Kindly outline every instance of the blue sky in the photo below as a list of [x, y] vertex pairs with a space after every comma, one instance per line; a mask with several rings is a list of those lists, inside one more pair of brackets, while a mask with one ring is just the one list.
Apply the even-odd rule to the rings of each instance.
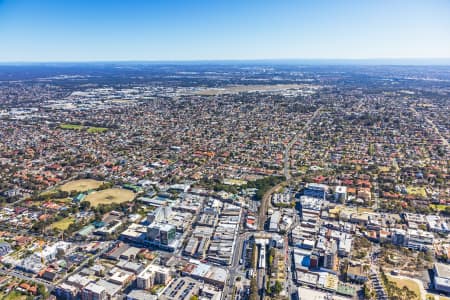
[[140, 0], [0, 0], [0, 61], [80, 61], [125, 60], [204, 60], [227, 59], [340, 59], [392, 58], [450, 58], [450, 1], [446, 0], [242, 0]]

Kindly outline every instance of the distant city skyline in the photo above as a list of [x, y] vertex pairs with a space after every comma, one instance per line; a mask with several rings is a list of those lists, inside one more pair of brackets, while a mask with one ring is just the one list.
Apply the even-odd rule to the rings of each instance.
[[125, 61], [194, 61], [225, 60], [338, 60], [375, 61], [398, 60], [422, 62], [429, 60], [448, 63], [450, 55], [450, 1], [436, 0], [358, 1], [354, 0], [334, 1], [268, 1], [247, 0], [209, 1], [203, 0], [183, 1], [179, 0], [169, 1], [67, 1], [45, 0], [40, 1], [0, 0], [0, 37], [1, 41], [0, 62], [40, 62]]

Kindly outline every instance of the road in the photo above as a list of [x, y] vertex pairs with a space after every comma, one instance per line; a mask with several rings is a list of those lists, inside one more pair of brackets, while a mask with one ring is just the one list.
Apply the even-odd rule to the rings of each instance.
[[374, 205], [371, 207], [376, 211], [378, 211], [380, 209], [380, 205], [379, 190], [378, 183], [376, 180], [374, 183]]
[[423, 113], [421, 114], [420, 114], [412, 107], [410, 107], [410, 109], [415, 115], [415, 116], [419, 118], [422, 117], [428, 125], [430, 125], [435, 132], [440, 138], [442, 140], [443, 146], [444, 144], [447, 148], [447, 151], [449, 147], [449, 143], [447, 139], [442, 136], [442, 135], [437, 127], [434, 123], [433, 121], [426, 117]]
[[240, 266], [239, 262], [242, 254], [244, 241], [249, 239], [249, 237], [254, 233], [250, 232], [240, 233], [236, 238], [236, 242], [231, 264], [229, 268], [228, 267], [229, 273], [229, 279], [228, 284], [224, 287], [222, 295], [222, 299], [232, 299], [233, 288], [236, 286], [236, 278], [238, 277], [245, 278], [245, 271], [240, 270]]
[[11, 269], [13, 270], [0, 270], [0, 274], [6, 276], [11, 276], [37, 284], [42, 284], [46, 286], [49, 292], [53, 291], [55, 287], [55, 285], [45, 280], [39, 278], [35, 278], [28, 275], [24, 273]]
[[69, 273], [68, 273], [56, 282], [56, 284], [60, 283], [64, 281], [70, 276], [78, 272], [87, 265], [88, 265], [89, 261], [92, 260], [94, 261], [102, 255], [109, 251], [112, 247], [118, 243], [120, 242], [116, 241], [112, 243], [111, 243], [105, 247], [100, 251], [96, 254], [88, 259], [84, 260], [75, 270]]
[[109, 250], [111, 245], [110, 245], [102, 250], [91, 258], [86, 260], [81, 264], [71, 273], [67, 273], [64, 277], [53, 283], [40, 278], [30, 276], [29, 274], [18, 271], [14, 269], [4, 270], [0, 270], [0, 275], [11, 276], [30, 282], [37, 284], [41, 284], [45, 285], [49, 292], [52, 292], [60, 282], [62, 282], [67, 279], [70, 275], [74, 274], [79, 271], [85, 266], [87, 265], [90, 259], [96, 259]]
[[[292, 147], [301, 137], [305, 137], [306, 133], [314, 119], [319, 115], [321, 110], [322, 110], [322, 106], [317, 109], [309, 120], [305, 124], [301, 131], [297, 133], [285, 147], [284, 158], [284, 175], [287, 181], [291, 180], [290, 169], [290, 151]], [[280, 183], [272, 188], [266, 192], [261, 201], [261, 204], [259, 209], [258, 230], [264, 230], [264, 225], [266, 221], [268, 207], [269, 207], [271, 196], [274, 192], [284, 185], [286, 183]]]
[[[225, 287], [224, 287], [222, 299], [232, 299], [233, 290], [236, 285], [236, 277], [240, 276], [244, 278], [245, 274], [240, 268], [239, 262], [241, 257], [244, 240], [248, 239], [253, 233], [249, 232], [245, 232], [238, 235], [236, 239], [236, 243], [230, 268], [229, 269], [229, 280]], [[319, 107], [305, 124], [302, 130], [294, 136], [290, 142], [286, 146], [284, 154], [284, 175], [288, 182], [291, 178], [290, 171], [290, 166], [289, 162], [290, 158], [290, 151], [292, 147], [300, 138], [305, 136], [308, 129], [312, 122], [319, 114], [322, 108], [323, 107]], [[265, 193], [260, 203], [259, 211], [258, 226], [258, 231], [264, 231], [264, 226], [266, 222], [268, 207], [269, 207], [272, 194], [285, 185], [285, 181], [273, 187]], [[264, 284], [266, 275], [264, 269], [257, 269], [257, 284], [262, 292], [265, 288]], [[262, 300], [264, 298], [264, 294], [260, 294]], [[289, 258], [286, 263], [290, 263]], [[289, 290], [294, 289], [291, 286]]]
[[[31, 197], [24, 197], [14, 202], [8, 203], [5, 204], [5, 207], [15, 207], [19, 205], [21, 203], [30, 198]], [[78, 179], [78, 175], [75, 175], [58, 183], [58, 185], [61, 185], [65, 183], [76, 179], [77, 177]], [[40, 194], [51, 190], [55, 189], [56, 185], [53, 185], [40, 192]], [[90, 169], [86, 170], [86, 171], [90, 171]]]
[[284, 156], [284, 170], [283, 172], [286, 179], [288, 182], [291, 178], [290, 171], [290, 151], [294, 144], [298, 142], [300, 138], [304, 138], [310, 126], [313, 121], [319, 114], [323, 107], [321, 105], [314, 113], [310, 119], [306, 122], [301, 131], [298, 132], [285, 147]]

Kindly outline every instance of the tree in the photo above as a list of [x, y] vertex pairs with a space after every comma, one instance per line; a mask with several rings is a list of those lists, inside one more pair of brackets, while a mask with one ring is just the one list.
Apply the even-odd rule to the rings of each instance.
[[88, 201], [82, 201], [80, 204], [80, 209], [85, 210], [89, 209], [90, 207], [90, 202]]
[[95, 262], [94, 261], [92, 258], [88, 260], [88, 264], [89, 266], [93, 266]]
[[114, 185], [110, 182], [105, 182], [99, 186], [98, 190], [102, 190], [106, 189], [114, 187], [112, 186]]
[[270, 249], [269, 260], [269, 267], [272, 267], [273, 262], [275, 255], [275, 249], [273, 248]]
[[272, 294], [272, 287], [270, 285], [270, 281], [267, 281], [266, 288], [267, 295], [268, 293], [269, 295]]
[[39, 284], [38, 287], [38, 294], [42, 296], [44, 298], [42, 299], [47, 299], [49, 296], [48, 290], [47, 289], [43, 284]]
[[370, 290], [368, 286], [367, 287], [367, 283], [364, 283], [363, 288], [364, 299], [371, 299], [372, 297], [371, 291]]
[[283, 287], [280, 281], [277, 280], [274, 285], [273, 290], [276, 295], [278, 295], [283, 289]]

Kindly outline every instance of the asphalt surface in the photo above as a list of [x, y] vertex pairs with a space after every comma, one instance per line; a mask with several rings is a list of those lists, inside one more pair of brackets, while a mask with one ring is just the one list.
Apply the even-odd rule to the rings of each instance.
[[237, 285], [236, 278], [241, 276], [241, 280], [245, 278], [246, 272], [243, 265], [240, 265], [240, 259], [242, 254], [244, 241], [249, 239], [249, 237], [254, 233], [250, 232], [246, 232], [238, 235], [236, 239], [236, 243], [230, 267], [228, 268], [229, 272], [229, 276], [228, 283], [224, 288], [222, 296], [222, 299], [232, 299], [233, 288]]
[[38, 278], [32, 277], [24, 273], [11, 269], [13, 270], [0, 270], [0, 274], [3, 275], [7, 276], [11, 276], [37, 284], [42, 284], [46, 286], [49, 291], [50, 292], [54, 290], [55, 286], [54, 284], [42, 279]]
[[314, 113], [312, 117], [307, 121], [301, 131], [296, 134], [286, 146], [285, 148], [284, 155], [284, 170], [283, 172], [286, 179], [288, 182], [291, 178], [290, 171], [290, 153], [291, 149], [295, 143], [297, 143], [300, 139], [305, 137], [308, 130], [310, 126], [313, 121], [319, 114], [323, 107], [319, 107]]

